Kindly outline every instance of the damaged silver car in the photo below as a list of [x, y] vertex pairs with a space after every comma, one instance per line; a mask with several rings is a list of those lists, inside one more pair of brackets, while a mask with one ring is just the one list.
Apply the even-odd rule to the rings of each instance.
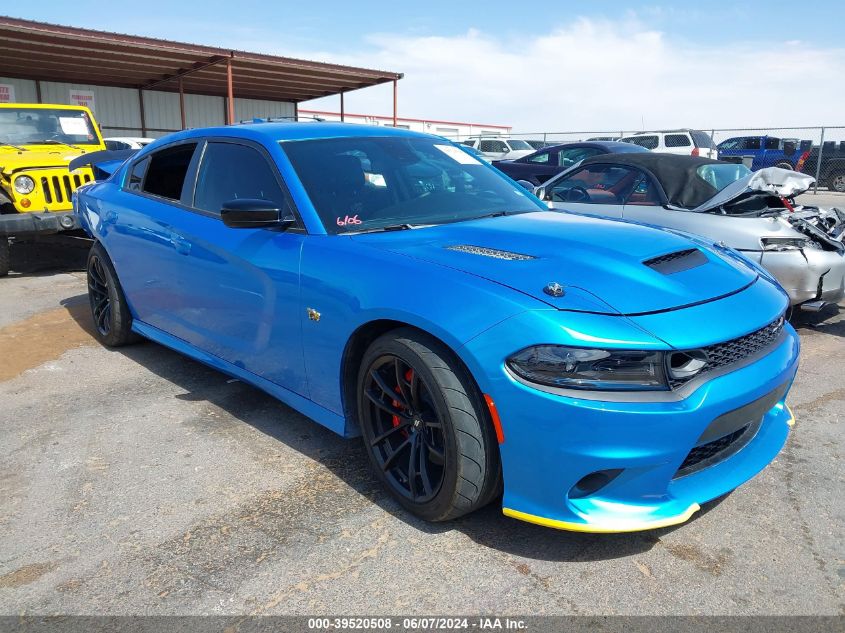
[[842, 240], [845, 229], [845, 210], [795, 205], [794, 197], [806, 191], [814, 182], [812, 177], [786, 169], [768, 168], [753, 173], [744, 166], [703, 158], [651, 153], [603, 155], [585, 160], [535, 189], [535, 193], [552, 208], [585, 214], [628, 219], [701, 235], [740, 251], [770, 271], [789, 294], [792, 304], [808, 311], [820, 311], [825, 304], [839, 302], [845, 295], [845, 246]]

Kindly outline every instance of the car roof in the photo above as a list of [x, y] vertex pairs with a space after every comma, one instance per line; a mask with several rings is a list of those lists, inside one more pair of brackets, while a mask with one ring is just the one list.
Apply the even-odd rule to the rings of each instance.
[[696, 208], [714, 196], [719, 191], [698, 175], [696, 170], [703, 165], [716, 164], [729, 164], [724, 162], [707, 158], [654, 152], [643, 153], [605, 154], [585, 159], [579, 166], [583, 167], [593, 164], [608, 164], [634, 167], [644, 170], [654, 177], [663, 189], [670, 204], [684, 208]]
[[650, 151], [641, 146], [633, 144], [614, 141], [580, 141], [566, 143], [544, 147], [538, 150], [537, 153], [573, 148], [586, 148], [601, 149], [608, 153], [640, 153]]
[[388, 126], [372, 126], [346, 123], [326, 122], [270, 122], [252, 123], [193, 129], [177, 133], [167, 138], [191, 138], [211, 136], [225, 136], [245, 138], [267, 143], [302, 140], [337, 138], [398, 137], [440, 139], [441, 137]]

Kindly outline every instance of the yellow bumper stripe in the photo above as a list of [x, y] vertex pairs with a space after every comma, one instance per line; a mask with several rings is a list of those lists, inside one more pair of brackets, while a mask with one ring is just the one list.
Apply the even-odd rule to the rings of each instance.
[[681, 514], [663, 519], [652, 521], [633, 522], [620, 527], [558, 520], [543, 517], [503, 507], [503, 514], [516, 519], [552, 528], [571, 531], [593, 533], [619, 533], [639, 531], [662, 528], [686, 522], [701, 507], [696, 503], [692, 503], [686, 511]]

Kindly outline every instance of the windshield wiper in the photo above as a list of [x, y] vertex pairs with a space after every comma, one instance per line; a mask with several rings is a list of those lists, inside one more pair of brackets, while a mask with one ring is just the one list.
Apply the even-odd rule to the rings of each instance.
[[59, 144], [67, 146], [80, 151], [84, 151], [83, 149], [75, 145], [54, 139], [48, 139], [37, 142], [33, 144]]
[[400, 224], [395, 224], [354, 231], [350, 231], [342, 233], [347, 235], [354, 234], [359, 234], [379, 232], [384, 232], [406, 230], [426, 227], [428, 226], [433, 226], [429, 224], [421, 224], [399, 223]]
[[5, 142], [0, 142], [0, 146], [5, 146], [12, 147], [18, 150], [23, 151], [29, 151], [28, 149], [20, 146]]

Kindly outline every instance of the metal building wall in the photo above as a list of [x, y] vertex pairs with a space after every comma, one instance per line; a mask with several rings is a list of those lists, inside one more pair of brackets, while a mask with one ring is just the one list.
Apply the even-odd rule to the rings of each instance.
[[[141, 115], [138, 91], [134, 89], [81, 84], [41, 81], [41, 102], [46, 103], [69, 103], [71, 90], [90, 90], [95, 94], [94, 114], [102, 129], [105, 136], [142, 136]], [[182, 128], [178, 93], [155, 91], [143, 91], [146, 135], [150, 137], [159, 137]], [[225, 124], [225, 98], [185, 93], [186, 126], [192, 128]], [[235, 120], [250, 119], [254, 117], [282, 117], [295, 115], [294, 103], [247, 99], [242, 99], [235, 97]], [[0, 77], [0, 82], [15, 86], [15, 101], [33, 103], [37, 101], [36, 85], [34, 80], [4, 78]]]

